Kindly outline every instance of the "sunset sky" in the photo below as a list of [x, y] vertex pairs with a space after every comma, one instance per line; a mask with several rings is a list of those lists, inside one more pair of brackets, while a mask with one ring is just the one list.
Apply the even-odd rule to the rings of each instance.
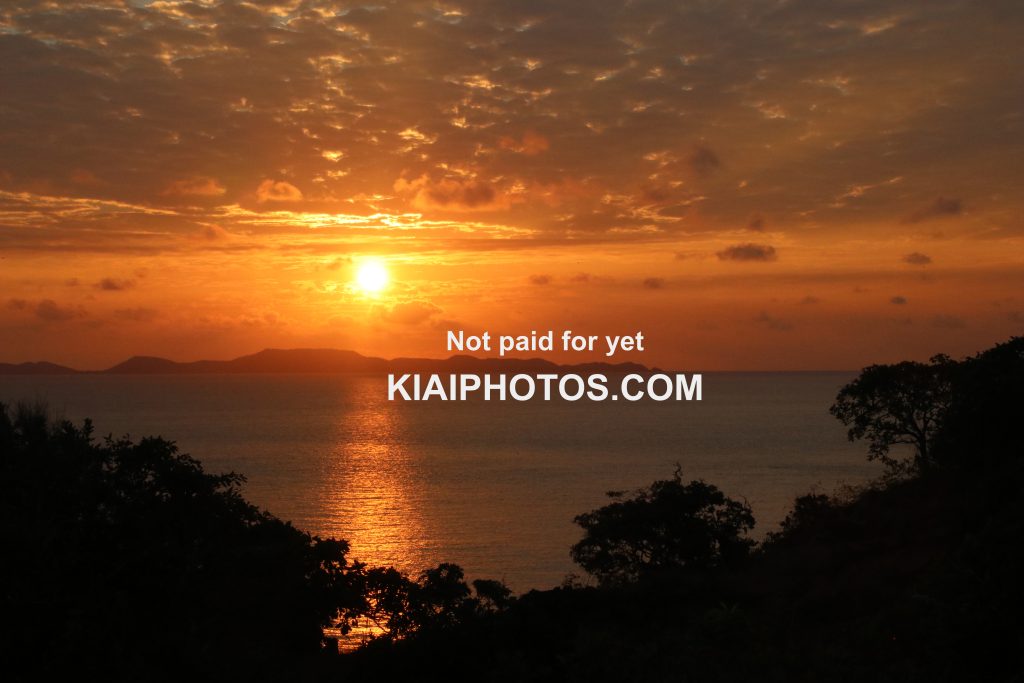
[[[645, 334], [648, 351], [616, 358], [690, 370], [855, 368], [874, 362], [974, 352], [1024, 330], [1024, 4], [1012, 1], [675, 1], [231, 2], [6, 0], [0, 7], [0, 361], [50, 360], [92, 370], [140, 353], [184, 360], [233, 357], [268, 347], [335, 347], [381, 356], [446, 356], [445, 330], [503, 333], [572, 329], [582, 334]], [[376, 294], [360, 286], [356, 274], [369, 262], [385, 268], [389, 283]]]

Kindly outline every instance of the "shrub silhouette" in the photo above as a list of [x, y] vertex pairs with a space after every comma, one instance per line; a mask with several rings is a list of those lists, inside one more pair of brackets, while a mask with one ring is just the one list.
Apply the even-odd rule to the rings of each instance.
[[[632, 497], [619, 500], [593, 511], [577, 516], [574, 522], [584, 529], [584, 538], [572, 547], [571, 554], [574, 560], [605, 585], [623, 584], [682, 570], [705, 570], [731, 564], [746, 556], [754, 543], [743, 536], [754, 527], [755, 521], [748, 505], [729, 499], [716, 487], [701, 481], [683, 483], [678, 467], [672, 479], [656, 481], [646, 488], [636, 491]], [[622, 493], [610, 492], [609, 497], [621, 498]]]
[[441, 563], [437, 567], [424, 570], [416, 580], [410, 579], [393, 568], [366, 568], [358, 564], [355, 569], [363, 599], [361, 607], [356, 611], [370, 620], [380, 630], [375, 636], [376, 640], [391, 641], [401, 640], [416, 635], [441, 631], [467, 623], [484, 614], [505, 610], [515, 602], [510, 589], [500, 581], [480, 579], [473, 581], [472, 588], [466, 583], [462, 567], [452, 563]]

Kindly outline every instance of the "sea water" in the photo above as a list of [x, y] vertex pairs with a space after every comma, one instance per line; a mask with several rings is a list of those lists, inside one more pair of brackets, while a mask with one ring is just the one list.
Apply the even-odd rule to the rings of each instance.
[[198, 459], [211, 472], [234, 470], [248, 477], [242, 492], [250, 501], [312, 533], [350, 540], [351, 556], [374, 565], [393, 565], [413, 575], [444, 560], [462, 565], [470, 578], [502, 578], [517, 592], [557, 585], [574, 568], [568, 549], [581, 535], [572, 518], [607, 502], [606, 491], [633, 489], [672, 475], [677, 462], [686, 478], [701, 478], [750, 503], [758, 522], [757, 537], [778, 526], [797, 495], [861, 483], [881, 473], [877, 464], [866, 462], [864, 445], [848, 443], [844, 429], [827, 411], [838, 390], [854, 373], [704, 373], [702, 402], [636, 402], [546, 401], [388, 402], [384, 376], [322, 375], [0, 376], [0, 401], [44, 399], [59, 415], [77, 421], [90, 416], [99, 435], [164, 436]]

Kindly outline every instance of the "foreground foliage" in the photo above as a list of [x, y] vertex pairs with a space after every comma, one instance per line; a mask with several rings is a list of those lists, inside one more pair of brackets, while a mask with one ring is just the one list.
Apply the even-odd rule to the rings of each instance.
[[754, 527], [755, 521], [749, 506], [726, 497], [718, 488], [702, 481], [683, 482], [678, 466], [672, 479], [657, 481], [626, 499], [620, 491], [608, 493], [616, 501], [599, 509], [577, 516], [574, 521], [584, 530], [584, 538], [572, 547], [571, 555], [577, 563], [607, 586], [647, 580], [687, 570], [711, 570], [735, 565], [747, 556], [754, 542], [743, 536]]
[[249, 504], [238, 494], [240, 475], [207, 475], [197, 461], [178, 452], [174, 444], [158, 438], [94, 440], [89, 422], [82, 427], [49, 421], [45, 409], [23, 406], [0, 409], [0, 525], [5, 554], [2, 570], [4, 617], [15, 627], [4, 644], [10, 662], [24, 658], [26, 667], [56, 673], [67, 667], [104, 674], [234, 669], [239, 665], [256, 670], [289, 659], [297, 660], [319, 651], [322, 627], [357, 605], [360, 597], [345, 574], [347, 544], [315, 539]]
[[[180, 679], [495, 681], [1016, 681], [1024, 676], [1017, 653], [1022, 651], [1024, 493], [1024, 340], [1017, 338], [966, 360], [870, 367], [840, 393], [834, 411], [888, 468], [890, 476], [856, 492], [799, 497], [782, 527], [757, 547], [746, 537], [754, 522], [749, 509], [706, 482], [686, 482], [677, 474], [576, 518], [585, 535], [571, 550], [577, 561], [600, 580], [596, 588], [570, 582], [561, 588], [514, 597], [499, 581], [467, 581], [458, 565], [442, 564], [412, 579], [390, 568], [373, 568], [348, 560], [345, 542], [314, 538], [249, 505], [238, 493], [238, 475], [211, 475], [164, 439], [96, 441], [89, 427], [52, 422], [37, 408], [0, 409], [0, 528], [4, 550], [2, 607], [6, 621], [19, 627], [2, 641], [4, 666], [15, 680], [93, 675], [126, 680]], [[325, 625], [345, 630], [368, 619], [380, 634], [352, 655], [329, 656], [320, 632]]]
[[[1018, 626], [1024, 598], [1020, 577], [1024, 575], [1024, 456], [1024, 339], [1017, 338], [961, 362], [938, 356], [929, 363], [872, 367], [840, 393], [834, 413], [851, 427], [851, 439], [866, 438], [870, 457], [887, 464], [888, 476], [869, 486], [837, 496], [817, 494], [800, 497], [782, 527], [749, 553], [741, 551], [750, 524], [743, 507], [702, 482], [684, 483], [678, 474], [577, 518], [585, 536], [573, 549], [574, 557], [601, 580], [596, 589], [572, 583], [555, 590], [529, 592], [500, 613], [456, 625], [441, 636], [426, 633], [380, 648], [369, 648], [343, 660], [344, 673], [422, 680], [535, 681], [935, 681], [1021, 681], [1024, 669], [1016, 654], [1024, 649], [1024, 631]], [[721, 547], [736, 547], [737, 553], [720, 554]]]
[[82, 426], [50, 419], [44, 406], [0, 406], [0, 534], [5, 558], [0, 567], [3, 616], [12, 629], [1, 642], [4, 665], [42, 679], [70, 673], [137, 680], [310, 674], [322, 667], [333, 643], [324, 643], [323, 627], [339, 627], [343, 633], [362, 620], [375, 622], [384, 640], [440, 629], [509, 604], [510, 592], [497, 581], [477, 581], [471, 591], [457, 565], [444, 564], [413, 580], [392, 569], [372, 568], [349, 560], [347, 542], [313, 537], [246, 502], [238, 492], [243, 477], [233, 473], [213, 476], [171, 442], [158, 438], [97, 440], [88, 421]]

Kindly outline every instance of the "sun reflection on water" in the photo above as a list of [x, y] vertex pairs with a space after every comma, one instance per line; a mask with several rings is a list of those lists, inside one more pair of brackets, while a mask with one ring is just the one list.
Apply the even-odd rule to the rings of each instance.
[[335, 445], [325, 462], [321, 490], [322, 530], [325, 535], [347, 539], [351, 546], [350, 557], [374, 566], [394, 566], [402, 571], [415, 574], [429, 565], [427, 546], [423, 539], [431, 537], [424, 528], [423, 487], [411, 462], [412, 455], [403, 442], [404, 428], [401, 412], [378, 395], [363, 395], [361, 391], [354, 399], [353, 410], [347, 410], [338, 425]]

